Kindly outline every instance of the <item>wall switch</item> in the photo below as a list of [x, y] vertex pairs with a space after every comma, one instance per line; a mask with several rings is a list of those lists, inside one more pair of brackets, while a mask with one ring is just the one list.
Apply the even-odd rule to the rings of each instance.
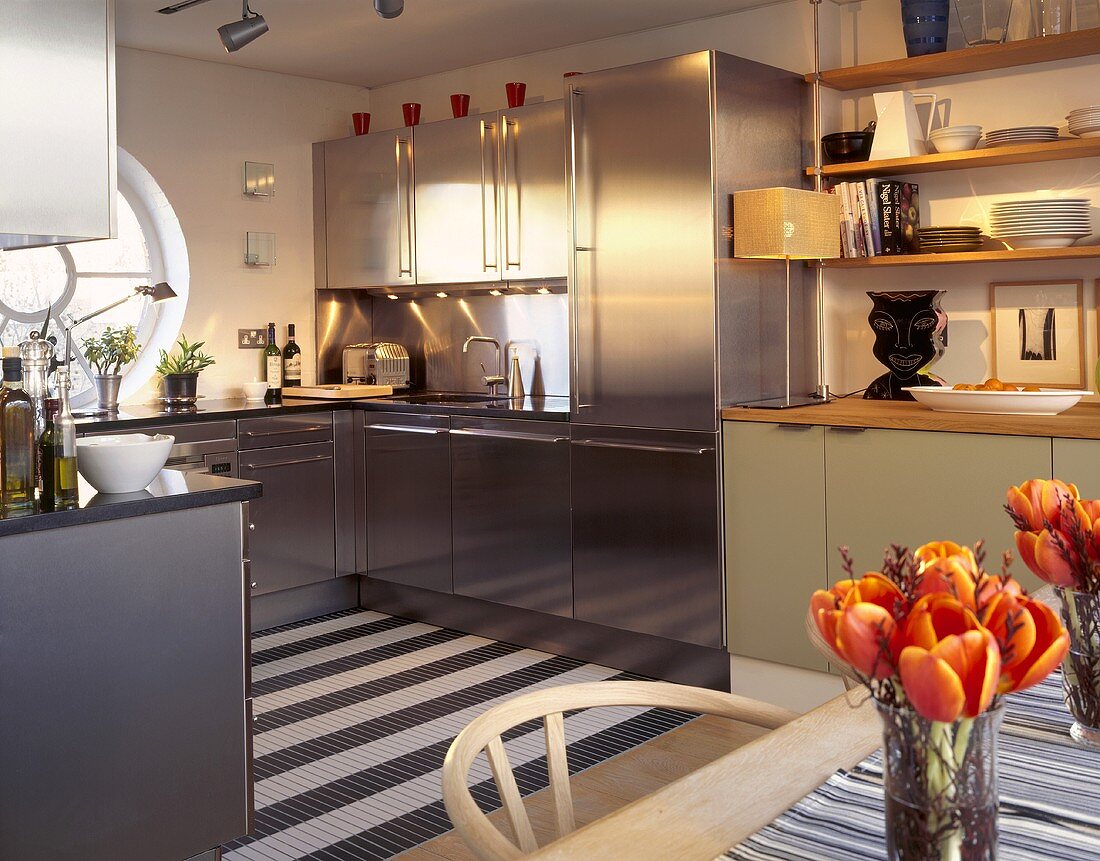
[[239, 349], [265, 349], [267, 345], [267, 338], [266, 327], [254, 329], [238, 329], [238, 336], [237, 343]]

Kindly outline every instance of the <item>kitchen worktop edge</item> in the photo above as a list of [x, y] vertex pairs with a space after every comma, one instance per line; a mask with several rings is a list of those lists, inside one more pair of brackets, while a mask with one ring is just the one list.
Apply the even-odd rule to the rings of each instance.
[[861, 400], [836, 400], [826, 404], [777, 410], [746, 407], [728, 407], [721, 410], [724, 421], [745, 421], [795, 425], [813, 425], [827, 427], [893, 429], [1087, 439], [1100, 440], [1100, 402], [1081, 403], [1057, 416], [994, 415], [936, 412], [914, 402]]
[[307, 412], [350, 410], [400, 412], [416, 414], [450, 415], [485, 418], [554, 421], [569, 422], [568, 398], [551, 396], [552, 408], [538, 407], [529, 397], [522, 408], [479, 407], [475, 409], [459, 406], [426, 405], [389, 402], [383, 399], [286, 399], [281, 403], [271, 405], [247, 402], [243, 398], [201, 401], [200, 411], [164, 414], [159, 408], [146, 405], [123, 406], [119, 413], [112, 416], [78, 418], [78, 432], [122, 430], [135, 431], [148, 427], [179, 423], [258, 418]]
[[80, 478], [80, 501], [77, 507], [66, 510], [29, 513], [19, 516], [0, 517], [0, 538], [72, 526], [230, 503], [240, 503], [260, 498], [263, 486], [258, 482], [194, 473], [187, 474], [167, 469], [161, 472], [147, 490], [131, 494], [101, 495]]

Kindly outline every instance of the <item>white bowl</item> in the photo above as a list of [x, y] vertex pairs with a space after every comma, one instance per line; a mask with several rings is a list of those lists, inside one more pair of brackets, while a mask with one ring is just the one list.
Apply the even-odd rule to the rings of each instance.
[[935, 411], [1000, 415], [1022, 415], [1045, 416], [1057, 415], [1078, 403], [1083, 396], [1092, 395], [1092, 391], [1057, 389], [1044, 389], [1038, 392], [1019, 392], [956, 390], [946, 387], [917, 386], [903, 388], [914, 395], [917, 401]]
[[77, 467], [81, 476], [99, 492], [108, 494], [131, 493], [142, 490], [148, 486], [162, 469], [170, 454], [174, 441], [174, 436], [159, 434], [152, 436], [140, 433], [119, 435], [88, 437], [77, 439]]
[[265, 380], [260, 382], [247, 382], [242, 384], [242, 388], [245, 394], [246, 400], [251, 401], [263, 400], [268, 389], [269, 385]]
[[951, 127], [934, 131], [929, 135], [929, 141], [937, 151], [942, 153], [966, 151], [975, 149], [981, 137], [981, 126], [970, 126], [968, 127]]

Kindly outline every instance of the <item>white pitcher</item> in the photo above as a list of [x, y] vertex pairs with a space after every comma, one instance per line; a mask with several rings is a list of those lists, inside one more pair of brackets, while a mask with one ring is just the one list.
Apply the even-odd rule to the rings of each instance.
[[[924, 155], [928, 153], [926, 140], [931, 128], [936, 109], [937, 97], [935, 93], [912, 93], [904, 91], [874, 93], [873, 97], [877, 114], [876, 127], [870, 156], [872, 160], [890, 159]], [[922, 127], [917, 117], [915, 99], [931, 99], [927, 127]]]

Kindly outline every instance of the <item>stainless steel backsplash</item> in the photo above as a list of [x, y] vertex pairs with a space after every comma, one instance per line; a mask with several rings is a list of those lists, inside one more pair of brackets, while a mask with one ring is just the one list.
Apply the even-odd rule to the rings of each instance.
[[374, 336], [376, 340], [393, 341], [407, 346], [413, 361], [413, 379], [416, 387], [446, 391], [483, 391], [481, 363], [493, 374], [495, 357], [491, 344], [475, 343], [465, 355], [461, 347], [469, 335], [481, 335], [497, 338], [502, 346], [506, 373], [510, 346], [517, 346], [524, 385], [529, 395], [569, 395], [567, 295], [552, 295], [474, 296], [464, 298], [401, 300], [374, 299]]
[[493, 374], [495, 358], [492, 346], [476, 342], [465, 355], [461, 347], [470, 334], [498, 338], [504, 352], [505, 373], [511, 346], [518, 349], [524, 385], [528, 394], [569, 396], [568, 296], [562, 295], [471, 296], [466, 298], [391, 300], [352, 290], [318, 291], [318, 379], [323, 382], [339, 382], [340, 352], [346, 343], [369, 340], [398, 342], [410, 351], [414, 387], [421, 389], [478, 392], [483, 391], [481, 363]]

